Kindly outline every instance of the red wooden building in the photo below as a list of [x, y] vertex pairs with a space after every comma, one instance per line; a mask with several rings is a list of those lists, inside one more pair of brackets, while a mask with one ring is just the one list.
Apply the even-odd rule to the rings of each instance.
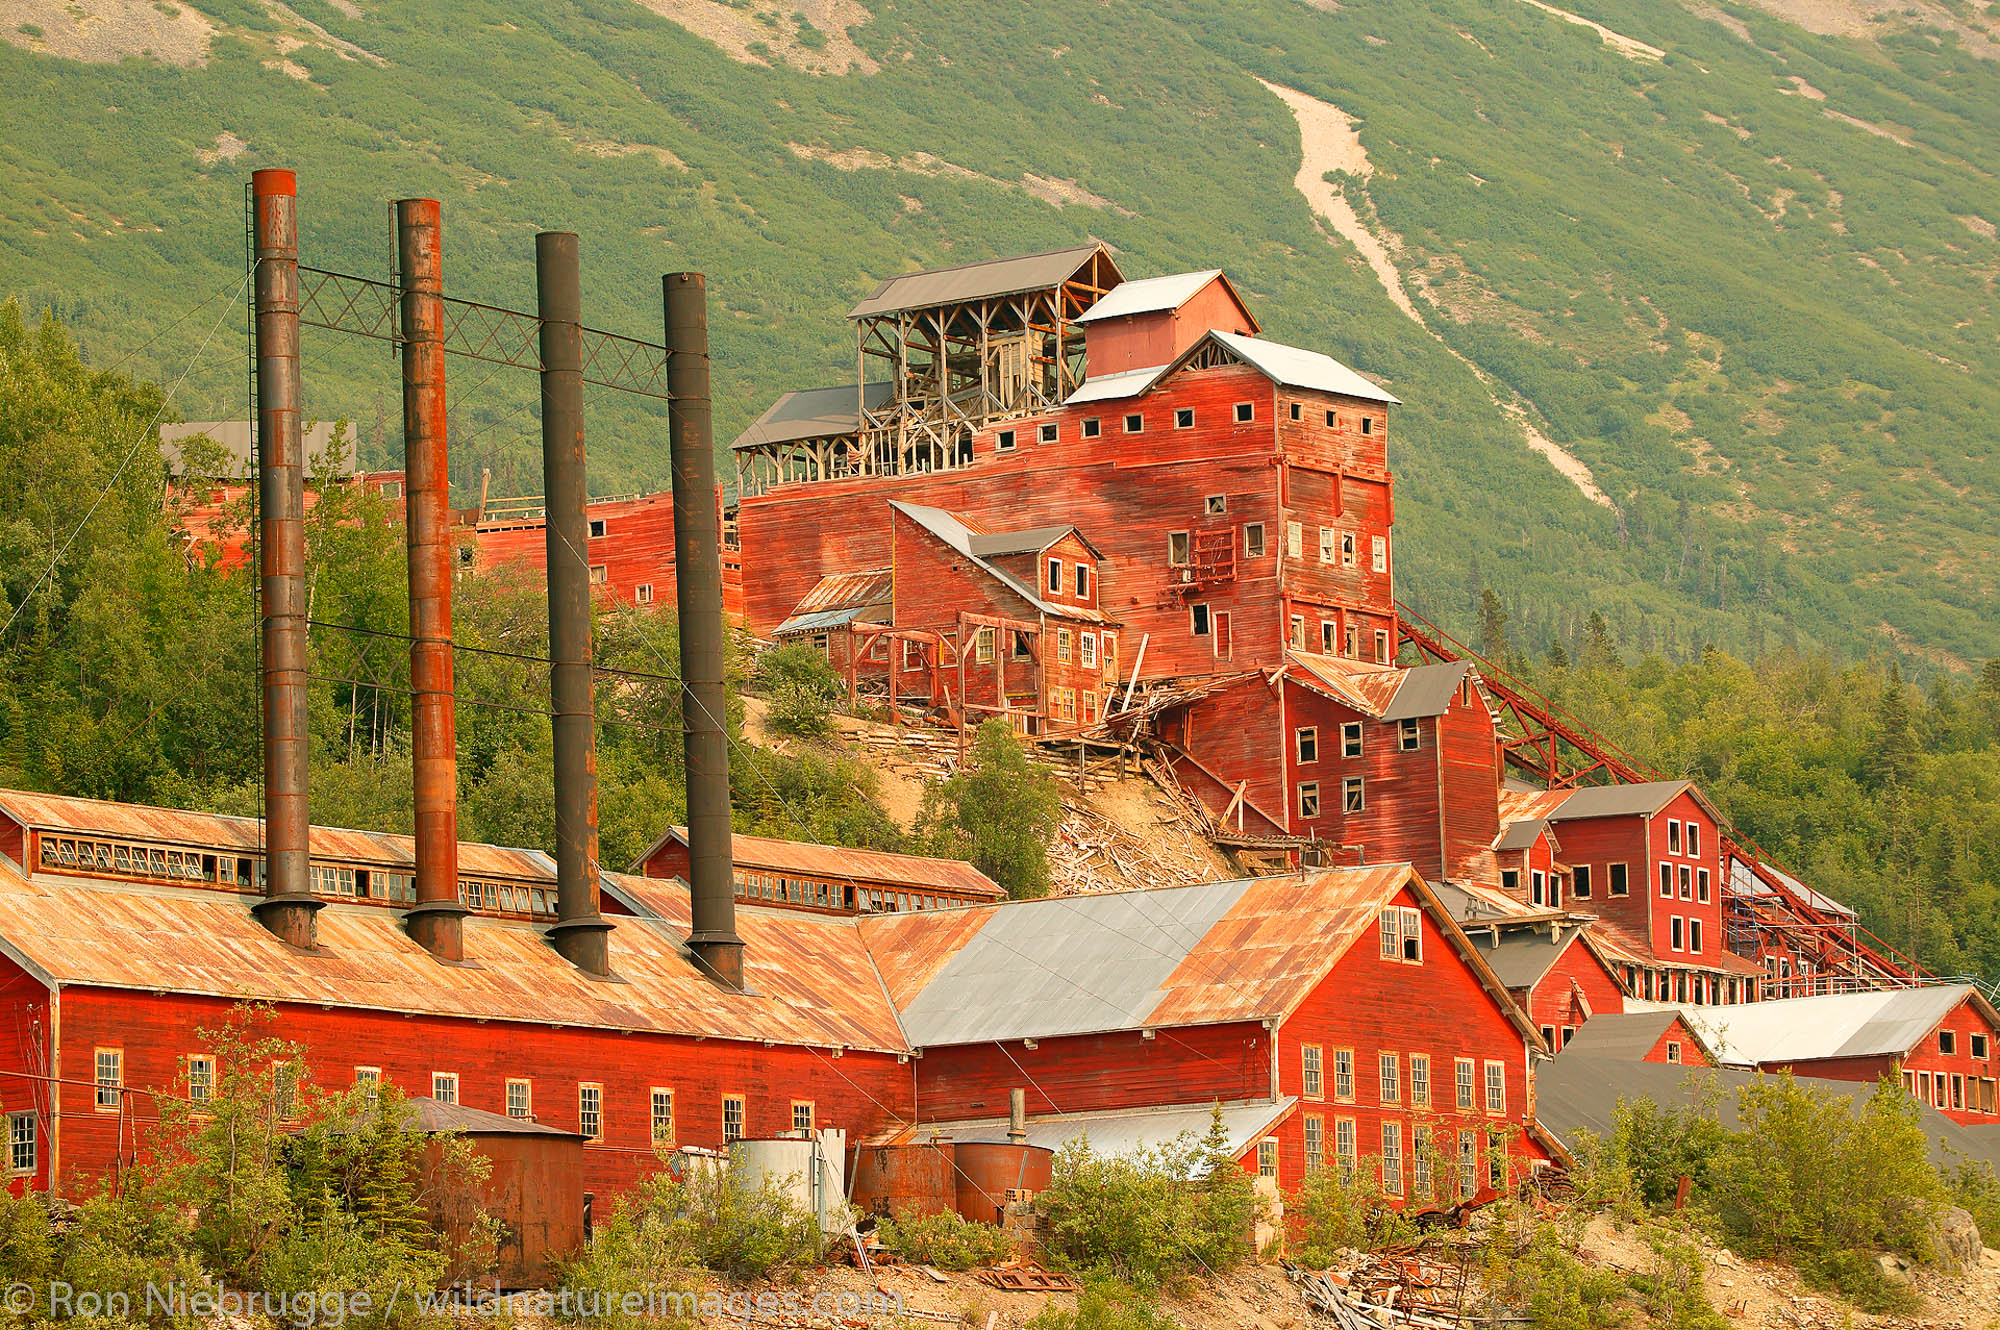
[[1582, 1058], [1710, 1067], [1717, 1065], [1713, 1055], [1693, 1026], [1675, 1009], [1661, 1009], [1595, 1015], [1566, 1042], [1564, 1052]]
[[1559, 1052], [1585, 1023], [1599, 1016], [1622, 1014], [1626, 995], [1615, 969], [1593, 938], [1588, 922], [1529, 917], [1465, 925], [1467, 932], [1550, 1049]]
[[[644, 607], [676, 604], [676, 563], [672, 493], [662, 492], [592, 499], [587, 505], [589, 575], [600, 596], [616, 604]], [[484, 501], [470, 517], [472, 539], [467, 551], [475, 567], [488, 571], [512, 567], [542, 577], [546, 568], [546, 522], [540, 497]], [[722, 525], [724, 613], [740, 617], [743, 569], [733, 529], [725, 517]]]
[[[826, 914], [898, 913], [992, 903], [1007, 898], [1003, 889], [975, 867], [963, 861], [789, 841], [737, 834], [731, 837], [737, 900], [747, 904], [789, 907]], [[647, 877], [688, 880], [689, 850], [686, 829], [674, 826], [649, 848], [631, 870]], [[617, 909], [615, 897], [607, 908]]]
[[[211, 421], [161, 425], [160, 452], [168, 475], [164, 502], [174, 534], [188, 546], [227, 570], [242, 566], [248, 558], [256, 482], [251, 423], [247, 421]], [[382, 495], [399, 521], [403, 510], [403, 471], [359, 472], [353, 464], [355, 442], [351, 434], [338, 433], [333, 423], [319, 422], [301, 431], [306, 457], [305, 511], [311, 511], [320, 501], [324, 480]]]

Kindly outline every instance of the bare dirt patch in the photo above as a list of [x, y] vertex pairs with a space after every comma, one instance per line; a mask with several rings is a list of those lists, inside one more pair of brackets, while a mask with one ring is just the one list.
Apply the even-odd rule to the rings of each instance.
[[1113, 211], [1129, 217], [1132, 213], [1075, 181], [1025, 172], [1019, 182], [1011, 182], [952, 163], [925, 151], [897, 157], [866, 147], [832, 149], [825, 146], [788, 143], [788, 150], [801, 159], [823, 163], [844, 171], [889, 170], [924, 176], [979, 182], [1010, 190], [1018, 189], [1034, 198], [1055, 207], [1084, 206]]
[[1523, 0], [1523, 2], [1566, 21], [1595, 31], [1610, 48], [1629, 59], [1655, 62], [1663, 60], [1665, 53], [1662, 49], [1630, 37], [1572, 12], [1558, 8], [1541, 0]]
[[1690, 5], [1690, 10], [1695, 16], [1720, 25], [1743, 41], [1754, 44], [1754, 40], [1748, 27], [1740, 20], [1711, 5], [1706, 4]]
[[1829, 118], [1851, 125], [1873, 135], [1895, 142], [1907, 148], [1914, 147], [1914, 143], [1908, 137], [1889, 128], [1830, 108], [1824, 108], [1822, 113]]
[[1996, 238], [1996, 234], [2000, 234], [2000, 228], [1996, 228], [1995, 223], [1976, 215], [1966, 215], [1959, 218], [1973, 233], [1989, 240]]
[[729, 57], [742, 63], [769, 66], [778, 62], [806, 72], [820, 75], [873, 74], [881, 67], [852, 40], [849, 31], [870, 21], [871, 13], [857, 0], [790, 0], [780, 5], [764, 4], [741, 8], [715, 0], [638, 0], [644, 7], [720, 47]]
[[234, 160], [248, 150], [249, 143], [232, 133], [225, 131], [216, 135], [213, 148], [195, 149], [194, 156], [203, 167], [212, 167], [222, 162]]
[[1819, 35], [1871, 41], [1914, 28], [1936, 28], [1956, 33], [1965, 50], [1989, 59], [2000, 58], [2000, 45], [1987, 30], [1967, 21], [1940, 0], [1748, 0], [1753, 5], [1778, 18]]
[[186, 5], [155, 4], [148, 0], [0, 0], [0, 36], [30, 52], [91, 63], [114, 63], [129, 57], [142, 57], [185, 67], [205, 65], [215, 27], [206, 17]]

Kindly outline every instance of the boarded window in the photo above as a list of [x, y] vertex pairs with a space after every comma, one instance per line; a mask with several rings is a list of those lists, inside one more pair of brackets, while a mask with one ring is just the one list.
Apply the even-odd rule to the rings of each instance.
[[1204, 496], [1204, 513], [1208, 516], [1224, 515], [1226, 511], [1226, 496], [1221, 494]]
[[1361, 722], [1348, 722], [1341, 725], [1343, 757], [1353, 759], [1363, 755], [1363, 735]]
[[1310, 820], [1320, 817], [1320, 790], [1317, 782], [1304, 782], [1298, 788], [1298, 816], [1302, 819]]
[[1365, 794], [1363, 777], [1348, 777], [1343, 779], [1343, 808], [1345, 813], [1356, 814], [1363, 812], [1365, 807]]
[[1295, 748], [1297, 761], [1302, 764], [1317, 762], [1317, 727], [1303, 727], [1295, 731]]
[[1418, 718], [1405, 718], [1399, 721], [1399, 744], [1401, 751], [1409, 752], [1419, 750], [1421, 743], [1421, 724]]
[[1189, 563], [1189, 533], [1185, 531], [1168, 532], [1168, 547], [1169, 565], [1174, 566], [1184, 566]]

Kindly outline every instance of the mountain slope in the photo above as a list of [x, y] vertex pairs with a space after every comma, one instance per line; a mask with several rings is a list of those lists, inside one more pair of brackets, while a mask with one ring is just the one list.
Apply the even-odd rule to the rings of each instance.
[[[136, 3], [0, 0], [0, 73], [10, 129], [0, 153], [0, 289], [58, 308], [101, 364], [123, 358], [170, 383], [242, 279], [241, 181], [258, 165], [296, 165], [308, 262], [379, 276], [389, 265], [385, 199], [424, 192], [446, 201], [447, 283], [454, 294], [526, 307], [532, 298], [531, 234], [542, 226], [582, 233], [589, 321], [643, 335], [658, 326], [658, 273], [691, 266], [709, 272], [724, 437], [784, 389], [852, 375], [845, 306], [889, 272], [1101, 236], [1132, 274], [1223, 264], [1277, 336], [1322, 348], [1386, 382], [1405, 402], [1394, 435], [1403, 594], [1453, 627], [1470, 624], [1481, 585], [1502, 591], [1518, 644], [1573, 638], [1596, 607], [1630, 647], [1684, 654], [1711, 640], [1749, 653], [1795, 641], [1857, 655], [1896, 646], [1945, 667], [2000, 654], [1993, 571], [2000, 543], [2000, 342], [1993, 281], [2000, 270], [2000, 69], [1982, 53], [1999, 21], [1968, 5], [1868, 24], [1859, 4], [1826, 0], [1803, 17], [1864, 36], [1817, 36], [1744, 6], [1592, 1], [1590, 28], [1527, 0], [1248, 0], [1071, 6], [666, 0]], [[454, 471], [463, 485], [490, 466], [496, 494], [538, 489], [532, 376], [454, 365]], [[371, 448], [395, 447], [395, 367], [379, 346], [307, 334], [308, 405], [358, 419]], [[593, 402], [592, 467], [604, 492], [665, 483], [664, 419], [606, 394]], [[1301, 168], [1300, 105], [1351, 116], [1369, 170], [1327, 180], [1359, 229], [1344, 236]], [[224, 338], [194, 368], [175, 408], [193, 418], [244, 410], [242, 343]]]

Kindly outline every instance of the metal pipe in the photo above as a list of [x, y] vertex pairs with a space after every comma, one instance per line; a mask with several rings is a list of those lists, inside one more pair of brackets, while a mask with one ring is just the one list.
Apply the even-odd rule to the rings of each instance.
[[724, 655], [725, 642], [720, 553], [720, 521], [714, 477], [705, 278], [698, 272], [665, 274], [663, 288], [670, 405], [669, 415], [675, 539], [677, 608], [681, 644], [682, 706], [685, 734], [692, 927], [688, 943], [699, 963], [722, 985], [742, 991], [744, 943], [735, 931]]
[[549, 607], [558, 917], [548, 936], [557, 950], [582, 970], [601, 977], [610, 974], [607, 934], [613, 926], [600, 915], [590, 591], [587, 526], [579, 248], [574, 233], [539, 233], [535, 240], [540, 341], [546, 560]]
[[1010, 1091], [1010, 1109], [1008, 1138], [1011, 1144], [1024, 1145], [1027, 1141], [1026, 1091], [1022, 1088], [1015, 1088]]
[[280, 939], [301, 949], [316, 946], [315, 914], [322, 903], [311, 893], [309, 843], [307, 675], [308, 671], [305, 593], [304, 464], [300, 409], [300, 304], [295, 172], [267, 168], [252, 174], [259, 495], [260, 625], [266, 861], [265, 897], [253, 908], [261, 922]]
[[396, 203], [398, 263], [401, 280], [402, 377], [413, 738], [413, 795], [415, 819], [415, 906], [404, 915], [408, 933], [441, 961], [463, 961], [462, 917], [469, 912], [461, 902], [458, 885], [454, 683], [452, 644], [452, 550], [448, 463], [441, 225], [441, 207], [435, 199], [404, 199]]

